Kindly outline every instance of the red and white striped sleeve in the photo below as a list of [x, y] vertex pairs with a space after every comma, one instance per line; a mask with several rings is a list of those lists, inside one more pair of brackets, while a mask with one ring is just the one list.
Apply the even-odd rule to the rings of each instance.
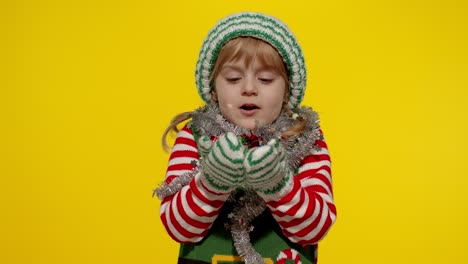
[[[217, 193], [207, 188], [202, 182], [199, 173], [194, 176], [189, 184], [183, 187], [176, 193], [163, 199], [160, 208], [160, 217], [169, 235], [176, 241], [180, 243], [194, 243], [202, 240], [209, 230], [214, 221], [218, 215], [222, 206], [228, 197], [230, 193]], [[175, 141], [169, 160], [165, 181], [169, 183], [174, 179], [185, 173], [190, 172], [195, 166], [191, 163], [195, 160], [198, 164], [199, 156], [196, 143], [191, 130], [186, 125], [178, 134]]]
[[267, 201], [267, 205], [271, 211], [273, 216], [281, 227], [283, 232], [292, 242], [302, 244], [315, 244], [324, 237], [336, 219], [336, 208], [333, 199], [333, 195], [331, 173], [331, 163], [329, 153], [325, 141], [321, 140], [316, 142], [322, 149], [307, 156], [303, 159], [296, 176], [292, 178], [292, 183], [287, 185], [288, 190], [280, 197], [276, 199]]

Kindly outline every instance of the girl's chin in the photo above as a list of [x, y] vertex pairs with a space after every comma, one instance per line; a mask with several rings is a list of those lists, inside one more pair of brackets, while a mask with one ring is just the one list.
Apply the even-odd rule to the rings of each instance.
[[264, 125], [265, 124], [260, 124], [262, 123], [258, 120], [254, 119], [246, 119], [244, 120], [240, 120], [239, 122], [235, 122], [235, 124], [245, 129], [252, 130], [253, 130], [260, 127]]

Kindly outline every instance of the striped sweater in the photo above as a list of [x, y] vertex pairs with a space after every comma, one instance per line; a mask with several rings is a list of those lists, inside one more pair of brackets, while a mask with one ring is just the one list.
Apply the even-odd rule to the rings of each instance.
[[[285, 235], [291, 242], [299, 244], [315, 244], [324, 237], [336, 218], [336, 210], [333, 200], [330, 159], [326, 143], [321, 140], [317, 142], [321, 150], [305, 157], [299, 167], [296, 174], [286, 186], [287, 190], [282, 190], [278, 196], [266, 201], [267, 206]], [[202, 174], [196, 174], [189, 184], [185, 186], [174, 195], [166, 197], [162, 202], [160, 209], [160, 217], [169, 235], [176, 241], [180, 243], [195, 243], [200, 241], [205, 237], [230, 193], [217, 193], [204, 183]], [[175, 178], [194, 168], [193, 161], [198, 161], [199, 157], [197, 146], [190, 128], [186, 126], [178, 134], [169, 161], [165, 180], [168, 184]]]

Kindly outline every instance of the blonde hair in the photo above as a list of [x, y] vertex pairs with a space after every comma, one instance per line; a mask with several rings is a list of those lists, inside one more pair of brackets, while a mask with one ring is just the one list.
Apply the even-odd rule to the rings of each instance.
[[[264, 66], [277, 70], [281, 77], [285, 80], [286, 86], [283, 105], [283, 111], [285, 111], [293, 117], [295, 113], [290, 110], [287, 103], [289, 96], [289, 81], [287, 69], [279, 53], [269, 44], [261, 40], [251, 37], [238, 37], [227, 42], [221, 49], [216, 60], [210, 79], [213, 90], [213, 96], [216, 96], [216, 87], [214, 87], [214, 82], [224, 64], [230, 62], [235, 62], [241, 59], [245, 59], [246, 66], [251, 64], [254, 60], [258, 60]], [[169, 125], [164, 132], [162, 138], [162, 146], [165, 151], [168, 152], [170, 148], [167, 143], [166, 139], [168, 134], [170, 131], [179, 132], [178, 125], [183, 122], [191, 118], [193, 112], [183, 112], [183, 113], [176, 115], [171, 121]], [[282, 136], [286, 138], [294, 138], [304, 131], [307, 121], [304, 117], [299, 116], [296, 118], [297, 123], [282, 133]]]
[[214, 81], [221, 70], [223, 65], [229, 62], [236, 62], [243, 58], [246, 66], [251, 65], [255, 59], [262, 65], [276, 70], [286, 82], [286, 87], [289, 87], [289, 79], [286, 67], [281, 57], [275, 48], [266, 42], [252, 37], [238, 37], [226, 43], [222, 48], [219, 53], [214, 66], [210, 80], [213, 88]]

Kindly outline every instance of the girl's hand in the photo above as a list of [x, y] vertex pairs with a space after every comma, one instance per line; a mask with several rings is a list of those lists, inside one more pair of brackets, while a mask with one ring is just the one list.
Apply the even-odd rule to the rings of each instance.
[[286, 155], [284, 150], [276, 139], [273, 139], [266, 145], [250, 149], [247, 153], [244, 161], [244, 165], [246, 173], [246, 182], [248, 187], [251, 187], [258, 192], [266, 194], [273, 194], [280, 191], [284, 184], [292, 174], [286, 164]]
[[206, 180], [205, 182], [216, 190], [221, 191], [231, 191], [244, 183], [245, 177], [245, 171], [243, 163], [246, 148], [239, 140], [235, 134], [229, 132], [229, 133], [222, 135], [213, 143], [210, 138], [205, 136], [201, 137], [198, 142], [198, 146], [201, 154], [203, 176], [204, 176]]

